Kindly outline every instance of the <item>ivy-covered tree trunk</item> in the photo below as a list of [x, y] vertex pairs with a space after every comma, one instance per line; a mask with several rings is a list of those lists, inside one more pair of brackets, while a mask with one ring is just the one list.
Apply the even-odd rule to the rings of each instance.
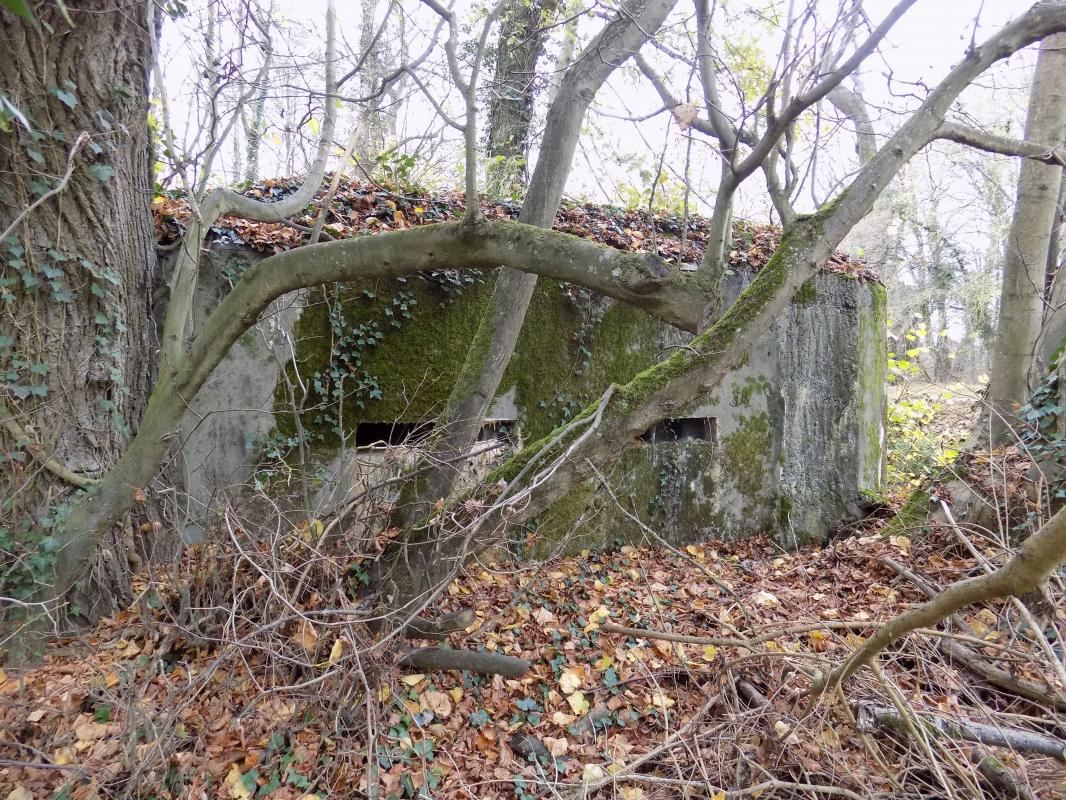
[[558, 5], [558, 0], [515, 0], [504, 14], [495, 61], [495, 77], [490, 89], [492, 95], [490, 104], [487, 148], [486, 193], [490, 198], [514, 198], [524, 193], [527, 182], [531, 126], [534, 102], [539, 89], [537, 67], [548, 31], [547, 20]]
[[[0, 246], [0, 464], [0, 594], [19, 597], [51, 583], [51, 529], [62, 516], [70, 495], [110, 469], [131, 440], [151, 389], [154, 330], [149, 304], [157, 267], [151, 218], [151, 146], [147, 121], [150, 71], [155, 23], [152, 2], [67, 2], [66, 15], [56, 3], [36, 4], [33, 23], [0, 8], [0, 36], [6, 51], [0, 62], [0, 127], [0, 235], [8, 231]], [[100, 612], [111, 609], [128, 591], [129, 535], [112, 530], [73, 602]]]

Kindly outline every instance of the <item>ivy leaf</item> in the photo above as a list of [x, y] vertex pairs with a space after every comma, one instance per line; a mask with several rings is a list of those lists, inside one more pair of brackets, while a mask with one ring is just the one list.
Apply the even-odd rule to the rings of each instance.
[[88, 170], [93, 177], [102, 182], [106, 182], [113, 176], [115, 169], [109, 165], [96, 163], [89, 165]]
[[34, 18], [26, 0], [0, 0], [0, 5], [19, 16], [28, 21], [33, 21]]
[[[70, 109], [74, 109], [77, 104], [77, 98], [73, 92], [61, 89], [57, 87], [52, 87], [50, 91], [56, 98]], [[0, 0], [0, 2], [8, 2], [8, 0]]]

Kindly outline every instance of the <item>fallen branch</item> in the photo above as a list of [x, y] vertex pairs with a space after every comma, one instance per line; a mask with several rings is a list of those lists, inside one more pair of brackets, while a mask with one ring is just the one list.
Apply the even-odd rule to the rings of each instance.
[[720, 637], [701, 637], [646, 629], [625, 627], [614, 623], [604, 623], [599, 627], [603, 632], [616, 633], [641, 638], [654, 639], [686, 644], [737, 647], [749, 647], [754, 643], [748, 640]]
[[932, 600], [908, 610], [892, 619], [853, 651], [851, 656], [829, 674], [812, 685], [810, 693], [813, 700], [828, 688], [845, 680], [861, 667], [871, 662], [880, 652], [900, 638], [919, 628], [935, 626], [964, 607], [996, 598], [1023, 595], [1041, 585], [1050, 573], [1066, 556], [1066, 508], [1063, 508], [1024, 542], [1017, 552], [1001, 567], [993, 572], [954, 583]]
[[[957, 641], [950, 639], [941, 639], [936, 643], [940, 652], [990, 684], [1019, 697], [1062, 711], [1066, 711], [1066, 697], [1047, 685], [1042, 685], [1034, 681], [1012, 675], [1010, 672], [994, 665], [977, 652]], [[884, 557], [879, 560], [913, 583], [932, 599], [940, 592], [926, 580], [888, 557]], [[955, 624], [966, 625], [960, 618]]]
[[521, 676], [531, 668], [530, 662], [524, 659], [493, 653], [464, 650], [455, 650], [431, 647], [415, 649], [404, 654], [398, 661], [398, 666], [411, 667], [423, 670], [437, 671], [464, 670], [476, 673], [516, 678]]
[[[980, 723], [962, 719], [951, 719], [937, 715], [916, 712], [915, 716], [929, 733], [955, 740], [1007, 748], [1017, 751], [1041, 754], [1066, 762], [1066, 741], [1041, 733]], [[896, 709], [867, 702], [860, 702], [855, 705], [855, 713], [861, 729], [865, 726], [867, 730], [876, 727], [906, 733], [906, 720]]]
[[407, 639], [422, 639], [441, 640], [446, 639], [449, 635], [463, 630], [471, 625], [475, 619], [474, 612], [470, 609], [463, 610], [431, 619], [416, 617], [408, 623], [403, 632], [403, 637]]
[[1001, 760], [982, 748], [978, 748], [971, 756], [980, 774], [999, 797], [1005, 800], [1036, 800], [1035, 796], [1029, 788], [1018, 781]]
[[964, 667], [990, 684], [1019, 697], [1053, 708], [1058, 711], [1066, 711], [1066, 697], [1050, 688], [1033, 681], [1011, 675], [1008, 671], [995, 666], [974, 651], [955, 641], [943, 638], [937, 645], [939, 650], [946, 656]]
[[712, 695], [695, 713], [686, 723], [679, 728], [660, 745], [638, 757], [615, 772], [601, 779], [589, 782], [583, 784], [579, 793], [572, 796], [574, 798], [585, 798], [595, 791], [609, 785], [616, 785], [629, 777], [634, 779], [641, 767], [677, 746], [685, 744], [688, 736], [702, 720], [703, 716], [720, 702], [720, 695]]
[[626, 627], [613, 623], [604, 623], [599, 627], [603, 632], [617, 633], [640, 638], [655, 639], [686, 644], [749, 648], [784, 636], [822, 630], [859, 630], [873, 628], [878, 624], [873, 621], [852, 621], [831, 620], [818, 622], [794, 624], [749, 638], [704, 637], [647, 629]]

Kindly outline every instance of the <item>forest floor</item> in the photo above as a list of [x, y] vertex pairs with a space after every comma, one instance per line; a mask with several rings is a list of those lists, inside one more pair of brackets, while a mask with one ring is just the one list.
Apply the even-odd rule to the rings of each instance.
[[[477, 620], [451, 643], [524, 657], [534, 666], [517, 680], [453, 672], [418, 674], [392, 667], [384, 649], [356, 654], [349, 628], [308, 623], [330, 594], [330, 586], [310, 594], [303, 621], [278, 626], [270, 648], [256, 635], [277, 619], [260, 614], [269, 581], [237, 562], [222, 577], [240, 597], [215, 641], [177, 631], [168, 583], [138, 580], [139, 602], [83, 637], [54, 644], [40, 667], [24, 672], [0, 671], [0, 798], [192, 797], [235, 798], [381, 797], [488, 798], [655, 797], [981, 797], [987, 787], [972, 763], [986, 749], [925, 730], [917, 740], [878, 725], [868, 710], [878, 706], [1066, 737], [1066, 715], [987, 684], [937, 650], [946, 635], [1017, 678], [1053, 688], [1055, 676], [1035, 644], [1015, 626], [1008, 604], [967, 609], [961, 630], [917, 632], [882, 657], [878, 674], [866, 671], [803, 715], [805, 674], [840, 662], [860, 636], [925, 596], [893, 563], [940, 587], [981, 570], [952, 533], [940, 526], [882, 536], [876, 520], [861, 533], [791, 555], [760, 538], [735, 545], [711, 542], [674, 549], [629, 546], [550, 561], [533, 569], [500, 562], [470, 566], [447, 590], [442, 609], [474, 608]], [[1005, 765], [1018, 796], [1066, 798], [1066, 762], [1036, 753], [989, 747]], [[188, 553], [177, 581], [196, 581], [222, 563], [208, 544]], [[719, 644], [686, 644], [610, 632], [611, 624], [721, 639]], [[996, 560], [999, 551], [991, 542], [979, 552]]]

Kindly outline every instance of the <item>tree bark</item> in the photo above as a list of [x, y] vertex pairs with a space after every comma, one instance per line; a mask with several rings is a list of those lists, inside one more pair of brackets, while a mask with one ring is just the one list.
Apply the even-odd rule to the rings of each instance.
[[514, 198], [523, 195], [527, 183], [531, 125], [534, 103], [538, 89], [537, 63], [543, 53], [546, 34], [545, 17], [553, 12], [558, 4], [557, 0], [514, 0], [504, 14], [496, 52], [494, 81], [491, 86], [492, 96], [489, 108], [486, 180], [485, 191], [490, 198]]
[[[0, 469], [0, 526], [15, 530], [27, 522], [37, 538], [46, 535], [75, 487], [57, 471], [41, 468], [47, 458], [83, 481], [104, 474], [116, 463], [136, 429], [151, 389], [154, 330], [149, 304], [157, 273], [150, 207], [152, 154], [147, 125], [150, 68], [156, 27], [152, 2], [68, 2], [71, 25], [56, 4], [36, 4], [33, 24], [0, 9], [0, 36], [7, 52], [0, 62], [0, 85], [25, 115], [32, 129], [16, 123], [0, 140], [0, 232], [19, 220], [0, 248], [0, 275], [3, 279], [0, 363], [7, 374], [0, 395], [8, 419], [0, 432], [0, 451], [17, 456]], [[117, 536], [111, 529], [101, 532], [109, 542], [77, 602], [104, 614], [125, 594], [129, 535]], [[35, 588], [26, 579], [50, 581], [50, 576], [4, 570], [9, 585], [0, 586], [0, 594], [25, 594]], [[69, 165], [71, 169], [66, 186], [26, 215], [23, 211], [44, 192], [58, 186]], [[32, 552], [40, 540], [21, 543]], [[35, 457], [18, 459], [30, 447]]]
[[[978, 422], [978, 432], [988, 431], [991, 445], [1001, 444], [1009, 434], [1015, 408], [1027, 400], [1032, 388], [1030, 381], [1043, 314], [1045, 272], [1062, 171], [1061, 166], [1026, 160], [1021, 166], [1017, 189], [1016, 204], [1005, 253], [997, 334], [990, 373], [988, 422]], [[1027, 116], [1025, 139], [1059, 147], [1066, 138], [1066, 34], [1049, 37], [1042, 43], [1033, 80]]]

